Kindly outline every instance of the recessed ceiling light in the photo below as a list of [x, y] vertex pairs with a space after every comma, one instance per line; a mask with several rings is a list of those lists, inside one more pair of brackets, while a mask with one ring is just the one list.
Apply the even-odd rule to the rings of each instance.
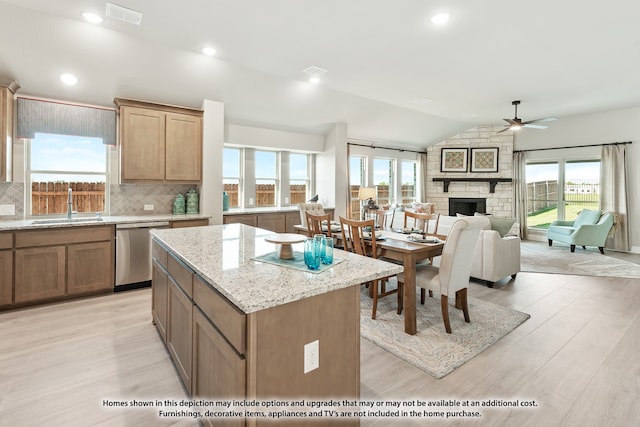
[[449, 21], [452, 15], [448, 12], [440, 12], [442, 13], [438, 13], [431, 17], [431, 22], [436, 25], [442, 25]]
[[202, 50], [201, 50], [204, 55], [210, 56], [214, 56], [216, 53], [216, 49], [212, 47], [203, 47]]
[[309, 82], [313, 84], [319, 84], [320, 80], [320, 78], [316, 76], [313, 76], [309, 78]]
[[312, 65], [303, 70], [304, 73], [310, 76], [309, 78], [309, 82], [313, 84], [318, 84], [320, 81], [320, 76], [328, 72], [328, 70], [322, 68], [317, 66]]
[[71, 86], [77, 84], [78, 80], [76, 76], [70, 73], [64, 73], [60, 75], [60, 80], [65, 84]]
[[87, 22], [94, 24], [99, 24], [103, 22], [104, 20], [100, 15], [90, 12], [84, 12], [83, 11], [82, 16]]

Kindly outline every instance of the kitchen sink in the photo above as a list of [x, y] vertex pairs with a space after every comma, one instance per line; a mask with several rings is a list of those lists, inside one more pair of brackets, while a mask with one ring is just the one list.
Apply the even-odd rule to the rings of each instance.
[[93, 217], [91, 218], [74, 218], [70, 219], [64, 218], [56, 218], [50, 219], [34, 220], [31, 222], [33, 225], [42, 224], [61, 224], [74, 223], [95, 222], [99, 222], [103, 221], [103, 218], [97, 217]]

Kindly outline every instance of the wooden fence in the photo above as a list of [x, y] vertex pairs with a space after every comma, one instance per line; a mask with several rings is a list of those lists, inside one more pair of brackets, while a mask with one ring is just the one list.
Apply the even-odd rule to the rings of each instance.
[[[256, 189], [255, 206], [275, 206], [275, 184], [257, 184]], [[299, 203], [305, 203], [307, 196], [306, 184], [296, 184], [294, 185], [290, 185], [290, 205], [296, 205]], [[224, 190], [229, 197], [229, 207], [239, 207], [239, 193], [238, 184], [232, 184], [226, 183], [224, 186]]]
[[67, 205], [68, 189], [72, 188], [73, 210], [80, 213], [87, 212], [103, 212], [105, 209], [105, 183], [69, 182], [33, 182], [32, 187], [31, 210], [33, 215], [58, 214], [67, 212]]

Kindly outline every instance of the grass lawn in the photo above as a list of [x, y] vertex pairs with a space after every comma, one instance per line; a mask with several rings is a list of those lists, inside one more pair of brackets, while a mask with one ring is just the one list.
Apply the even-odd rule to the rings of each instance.
[[[547, 229], [552, 221], [557, 220], [557, 208], [553, 208], [548, 210], [544, 210], [534, 213], [528, 215], [527, 223], [528, 227], [533, 227]], [[582, 200], [575, 202], [571, 202], [568, 195], [568, 203], [565, 201], [565, 219], [570, 221], [575, 219], [580, 211], [583, 209], [598, 209], [597, 200], [591, 201]]]

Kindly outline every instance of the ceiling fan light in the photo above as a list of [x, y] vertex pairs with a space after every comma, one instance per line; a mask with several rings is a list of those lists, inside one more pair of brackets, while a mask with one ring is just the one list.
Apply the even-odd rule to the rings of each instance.
[[509, 128], [510, 130], [515, 131], [519, 130], [523, 127], [521, 125], [517, 124], [511, 124]]

